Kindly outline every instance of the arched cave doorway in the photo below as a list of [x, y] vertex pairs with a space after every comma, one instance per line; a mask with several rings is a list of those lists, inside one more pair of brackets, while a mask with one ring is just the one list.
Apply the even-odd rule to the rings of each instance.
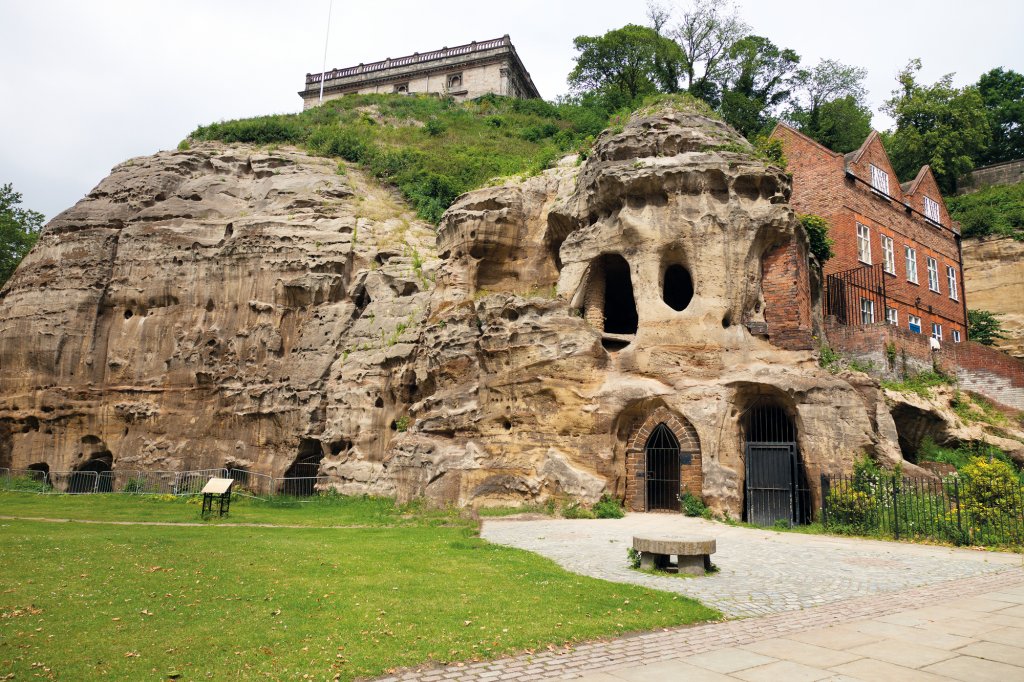
[[321, 462], [324, 456], [322, 443], [318, 440], [311, 438], [301, 438], [296, 458], [285, 472], [279, 488], [281, 494], [297, 496], [310, 496], [314, 493]]
[[101, 451], [77, 468], [69, 479], [67, 493], [90, 493], [94, 492], [105, 493], [113, 492], [112, 465], [112, 454], [108, 451]]
[[760, 396], [755, 399], [741, 419], [744, 443], [745, 479], [743, 516], [745, 521], [759, 526], [770, 526], [781, 520], [789, 524], [805, 524], [811, 521], [810, 487], [798, 447], [796, 426], [786, 407], [776, 397]]
[[646, 511], [668, 510], [679, 511], [680, 471], [680, 444], [672, 430], [664, 423], [659, 423], [649, 437], [645, 445], [646, 479]]

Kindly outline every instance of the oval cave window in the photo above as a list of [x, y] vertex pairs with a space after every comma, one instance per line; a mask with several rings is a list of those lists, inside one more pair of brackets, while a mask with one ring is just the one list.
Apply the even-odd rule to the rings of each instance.
[[666, 267], [663, 280], [663, 301], [675, 311], [684, 311], [691, 302], [694, 292], [692, 279], [687, 269], [681, 265], [675, 264]]

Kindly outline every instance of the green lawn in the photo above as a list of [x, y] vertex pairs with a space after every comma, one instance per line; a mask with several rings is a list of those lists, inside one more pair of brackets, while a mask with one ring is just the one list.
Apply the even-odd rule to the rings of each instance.
[[[576, 576], [535, 555], [486, 543], [475, 537], [475, 527], [452, 513], [397, 508], [388, 501], [327, 499], [281, 508], [249, 503], [237, 506], [235, 520], [264, 522], [278, 514], [281, 522], [312, 527], [143, 526], [0, 520], [0, 677], [72, 679], [159, 679], [176, 674], [182, 679], [328, 679], [380, 675], [393, 668], [440, 661], [486, 658], [575, 641], [716, 618], [720, 615], [685, 597]], [[0, 514], [47, 517], [194, 521], [199, 513], [194, 505], [115, 496], [66, 497], [0, 494]], [[370, 527], [355, 528], [314, 527], [323, 520]]]

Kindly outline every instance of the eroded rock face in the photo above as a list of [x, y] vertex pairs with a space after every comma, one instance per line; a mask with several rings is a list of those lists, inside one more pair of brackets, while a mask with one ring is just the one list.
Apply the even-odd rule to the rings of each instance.
[[782, 171], [753, 158], [745, 141], [725, 125], [690, 111], [668, 109], [637, 116], [620, 132], [603, 134], [587, 161], [465, 195], [447, 212], [436, 234], [353, 168], [339, 176], [335, 164], [301, 154], [209, 145], [125, 163], [78, 205], [57, 218], [6, 288], [0, 316], [1, 466], [47, 462], [52, 470], [70, 470], [95, 457], [111, 458], [114, 469], [242, 466], [277, 477], [308, 460], [341, 492], [389, 494], [465, 504], [507, 504], [569, 496], [590, 502], [608, 492], [640, 510], [648, 507], [646, 450], [655, 436], [676, 442], [681, 488], [702, 494], [715, 510], [742, 514], [747, 442], [778, 438], [795, 442], [811, 489], [822, 471], [846, 470], [865, 451], [890, 462], [900, 461], [899, 435], [877, 384], [861, 373], [832, 374], [819, 368], [812, 352], [810, 299], [766, 296], [765, 274], [806, 254], [806, 239], [788, 204], [789, 183]]
[[[413, 327], [427, 309], [427, 286], [436, 262], [432, 227], [418, 222], [396, 198], [352, 169], [339, 176], [337, 164], [293, 151], [262, 152], [253, 148], [204, 145], [187, 152], [167, 152], [122, 163], [83, 200], [54, 219], [4, 290], [0, 323], [0, 418], [6, 427], [1, 466], [23, 467], [45, 461], [52, 471], [71, 471], [94, 457], [110, 459], [115, 469], [181, 470], [238, 465], [280, 476], [300, 456], [314, 459], [356, 447], [380, 447], [369, 429], [388, 409], [372, 407], [379, 396], [388, 401], [386, 372], [374, 356], [371, 368], [360, 372], [374, 348], [385, 347], [390, 362], [400, 364], [411, 348], [399, 327]], [[335, 441], [321, 439], [330, 404], [359, 411]], [[343, 395], [327, 393], [333, 377], [355, 373]]]
[[1006, 339], [995, 342], [996, 347], [1016, 357], [1024, 359], [1024, 257], [1024, 244], [1009, 237], [987, 237], [979, 239], [968, 239], [963, 241], [963, 262], [967, 303], [970, 308], [986, 310], [1000, 314], [999, 320], [1006, 331]]

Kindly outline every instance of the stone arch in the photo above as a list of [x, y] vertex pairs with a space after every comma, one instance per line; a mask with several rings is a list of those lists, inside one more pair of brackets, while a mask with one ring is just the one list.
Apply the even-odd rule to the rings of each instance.
[[685, 417], [674, 412], [664, 405], [660, 405], [649, 411], [644, 418], [634, 425], [626, 447], [626, 507], [632, 511], [647, 511], [646, 466], [646, 448], [648, 440], [658, 427], [663, 424], [667, 427], [678, 442], [681, 455], [680, 470], [680, 493], [689, 492], [701, 497], [703, 489], [703, 477], [700, 439], [694, 427]]
[[462, 87], [463, 82], [462, 73], [453, 74], [448, 77], [448, 90], [456, 90]]

